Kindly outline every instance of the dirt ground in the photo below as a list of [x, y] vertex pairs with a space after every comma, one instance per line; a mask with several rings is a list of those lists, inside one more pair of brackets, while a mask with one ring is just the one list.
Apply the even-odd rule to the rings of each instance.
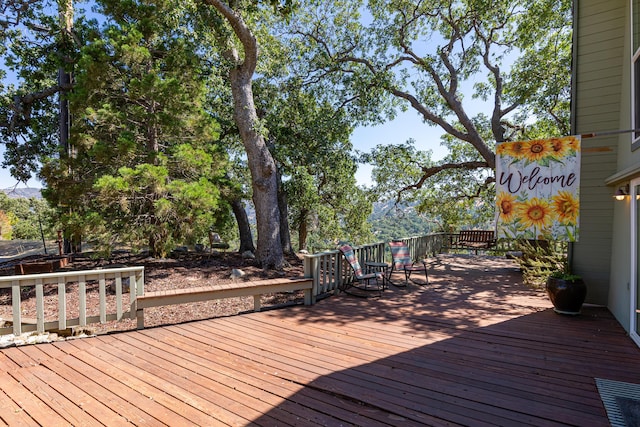
[[[283, 271], [265, 271], [253, 260], [244, 259], [237, 253], [228, 251], [224, 253], [200, 253], [190, 252], [175, 258], [155, 259], [140, 255], [134, 255], [127, 252], [119, 252], [108, 260], [96, 260], [82, 254], [72, 257], [70, 264], [62, 270], [88, 270], [115, 264], [122, 266], [145, 266], [145, 291], [151, 291], [196, 287], [231, 282], [231, 269], [240, 269], [246, 274], [237, 280], [248, 281], [279, 277], [300, 277], [303, 273], [303, 264], [300, 258], [293, 256], [286, 258], [290, 265]], [[232, 315], [253, 310], [253, 297], [247, 297], [217, 300], [200, 303], [185, 304], [145, 309], [145, 327], [172, 324], [195, 320]], [[54, 257], [41, 254], [25, 255], [15, 255], [16, 249], [0, 244], [0, 275], [6, 276], [15, 274], [15, 266], [20, 263], [41, 261]], [[263, 308], [275, 307], [287, 304], [299, 304], [303, 302], [303, 295], [300, 291], [292, 293], [265, 295], [262, 299]], [[88, 331], [96, 334], [135, 329], [136, 319], [126, 319], [119, 322], [108, 322], [104, 324], [91, 324]], [[67, 285], [66, 298], [68, 319], [78, 318], [78, 293], [76, 284]], [[25, 290], [22, 294], [22, 319], [35, 319], [35, 290]], [[49, 291], [45, 290], [45, 320], [57, 318], [57, 286]], [[0, 290], [0, 324], [12, 318], [10, 289]], [[88, 287], [87, 304], [87, 315], [98, 315], [99, 299], [97, 285]], [[115, 306], [115, 292], [107, 292], [107, 306]], [[31, 247], [23, 243], [23, 248]]]

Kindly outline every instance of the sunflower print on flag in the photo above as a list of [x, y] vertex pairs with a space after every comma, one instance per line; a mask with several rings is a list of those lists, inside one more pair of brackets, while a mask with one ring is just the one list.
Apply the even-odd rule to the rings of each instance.
[[507, 142], [498, 145], [496, 151], [496, 212], [498, 237], [533, 239], [548, 239], [570, 241], [577, 241], [579, 232], [579, 197], [581, 136], [569, 136], [539, 140]]

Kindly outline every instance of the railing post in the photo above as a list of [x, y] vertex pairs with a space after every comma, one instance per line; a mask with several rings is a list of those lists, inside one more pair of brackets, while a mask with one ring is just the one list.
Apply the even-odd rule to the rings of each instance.
[[59, 278], [58, 281], [58, 329], [63, 330], [67, 329], [66, 310], [66, 284], [63, 278]]
[[100, 273], [98, 283], [99, 281], [99, 307], [100, 323], [106, 323], [106, 286], [105, 275], [102, 273]]
[[313, 285], [311, 295], [311, 304], [315, 304], [318, 295], [319, 283], [318, 258], [316, 257], [305, 254], [304, 259], [304, 269], [303, 273], [305, 278], [313, 278]]
[[338, 255], [336, 255], [336, 264], [335, 262], [336, 270], [336, 290], [340, 289], [344, 289], [343, 284], [345, 280], [344, 268], [343, 263], [343, 257]]
[[86, 281], [84, 275], [78, 275], [79, 289], [78, 288], [79, 295], [79, 320], [80, 326], [86, 327], [87, 325], [86, 300]]
[[21, 303], [20, 286], [19, 281], [13, 279], [12, 284], [12, 303], [13, 325], [13, 331], [14, 335], [18, 336], [22, 334], [22, 330], [21, 328], [22, 324], [21, 313]]
[[129, 316], [131, 319], [135, 317], [136, 306], [135, 306], [138, 284], [137, 286], [138, 279], [138, 275], [134, 272], [130, 272], [129, 277]]
[[320, 295], [326, 293], [328, 288], [331, 281], [331, 258], [326, 253], [322, 253], [319, 258], [316, 259], [316, 263], [314, 271], [314, 276], [318, 277], [317, 285], [317, 295]]
[[115, 279], [116, 301], [116, 316], [118, 321], [122, 319], [123, 312], [122, 299], [122, 280], [121, 273], [117, 271]]
[[44, 333], [44, 301], [43, 282], [41, 278], [37, 278], [35, 282], [36, 298], [36, 311], [37, 333]]
[[[144, 271], [141, 271], [139, 280], [140, 281], [136, 280], [135, 285], [135, 295], [140, 296], [144, 295]], [[137, 309], [137, 305], [134, 301], [136, 308], [135, 313], [137, 321], [137, 329], [144, 329], [144, 309]], [[129, 292], [132, 292], [131, 288]]]

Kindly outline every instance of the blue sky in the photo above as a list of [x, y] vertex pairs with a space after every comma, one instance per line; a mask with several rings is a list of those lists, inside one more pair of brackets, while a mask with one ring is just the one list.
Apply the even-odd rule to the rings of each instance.
[[[42, 184], [38, 181], [34, 179], [30, 180], [27, 184], [19, 183], [15, 178], [11, 177], [10, 173], [9, 168], [4, 168], [0, 170], [0, 188], [3, 189], [11, 188], [17, 185], [17, 188], [27, 188], [25, 187], [34, 188], [41, 188]], [[0, 159], [4, 160], [4, 144], [0, 144]]]
[[[416, 148], [422, 151], [433, 150], [432, 159], [437, 161], [446, 155], [446, 149], [440, 145], [440, 138], [444, 131], [438, 127], [428, 125], [422, 122], [416, 110], [411, 109], [405, 112], [400, 112], [394, 120], [377, 126], [357, 127], [352, 135], [351, 140], [356, 150], [367, 152], [377, 145], [401, 144], [410, 139], [414, 139]], [[361, 165], [356, 174], [356, 179], [360, 185], [372, 186], [371, 171], [371, 165]]]

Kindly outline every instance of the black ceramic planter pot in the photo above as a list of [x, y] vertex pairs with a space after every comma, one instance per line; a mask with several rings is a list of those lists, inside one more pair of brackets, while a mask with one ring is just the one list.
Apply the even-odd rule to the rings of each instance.
[[554, 307], [554, 311], [559, 314], [576, 315], [580, 314], [580, 311], [585, 299], [587, 291], [586, 285], [582, 279], [566, 280], [566, 279], [550, 277], [547, 281], [546, 286], [547, 293]]

